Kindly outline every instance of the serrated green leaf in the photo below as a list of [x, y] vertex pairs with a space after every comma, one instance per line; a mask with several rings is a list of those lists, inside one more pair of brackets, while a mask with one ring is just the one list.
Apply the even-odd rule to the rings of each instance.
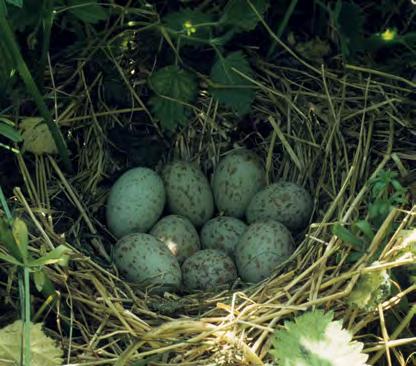
[[56, 154], [58, 150], [57, 149], [55, 142], [49, 129], [45, 123], [44, 123], [42, 118], [34, 117], [30, 117], [22, 120], [20, 124], [20, 127], [23, 132], [22, 133], [23, 141], [24, 139], [22, 150], [24, 151], [28, 151], [34, 154], [39, 155], [46, 153], [49, 154]]
[[[199, 10], [195, 10], [186, 8], [176, 12], [168, 13], [162, 20], [162, 24], [173, 32], [171, 36], [179, 37], [184, 36], [208, 40], [212, 37], [213, 17], [209, 14], [205, 13]], [[201, 45], [201, 43], [188, 38], [186, 39], [181, 39], [181, 45], [191, 45], [196, 46]]]
[[20, 8], [23, 6], [23, 0], [6, 0], [6, 2]]
[[174, 131], [177, 127], [186, 125], [189, 113], [189, 109], [185, 106], [175, 101], [169, 100], [165, 98], [158, 96], [153, 96], [149, 101], [152, 107], [152, 111], [158, 120], [159, 118], [162, 129], [166, 131]]
[[349, 230], [339, 224], [335, 224], [332, 228], [332, 233], [335, 235], [344, 242], [347, 243], [352, 246], [355, 250], [360, 251], [363, 249], [363, 243], [361, 239], [356, 236]]
[[[359, 279], [353, 289], [347, 300], [348, 304], [357, 308], [369, 311], [375, 310], [377, 306], [387, 299], [391, 292], [391, 285], [389, 276], [385, 270], [381, 271], [374, 271], [363, 274]], [[373, 265], [377, 265], [376, 261]]]
[[343, 366], [347, 365], [362, 366], [367, 366], [368, 355], [362, 354], [363, 344], [358, 342], [353, 342], [351, 334], [347, 330], [343, 329], [340, 321], [333, 321], [333, 314], [324, 312], [319, 310], [315, 310], [302, 315], [289, 322], [285, 322], [284, 329], [276, 331], [272, 338], [272, 349], [270, 353], [279, 365], [290, 366]]
[[[59, 348], [54, 340], [46, 335], [42, 330], [42, 323], [35, 324], [31, 323], [30, 332], [30, 342], [31, 364], [33, 366], [59, 366], [63, 364], [63, 351]], [[18, 320], [13, 323], [1, 329], [0, 330], [0, 358], [2, 361], [1, 365], [20, 365], [20, 357], [22, 345], [22, 321]]]
[[152, 90], [159, 95], [169, 97], [167, 98], [179, 99], [186, 102], [192, 101], [196, 95], [196, 82], [192, 74], [175, 65], [171, 65], [163, 68], [152, 74], [149, 80], [149, 84]]
[[401, 229], [400, 232], [399, 237], [402, 241], [401, 247], [405, 248], [406, 250], [410, 250], [415, 256], [416, 254], [416, 229], [411, 229], [405, 230], [407, 229]]
[[97, 0], [69, 0], [68, 4], [70, 7], [69, 12], [83, 22], [91, 24], [95, 24], [100, 21], [104, 20], [108, 17], [108, 13], [102, 6], [97, 3]]
[[160, 121], [163, 129], [173, 131], [178, 126], [183, 126], [187, 124], [187, 116], [190, 110], [189, 104], [195, 100], [198, 88], [195, 78], [192, 74], [182, 69], [175, 65], [170, 65], [159, 70], [151, 75], [149, 79], [149, 87], [157, 94], [150, 99], [153, 112]]
[[251, 3], [261, 17], [268, 7], [268, 0], [250, 0], [250, 2], [247, 0], [229, 0], [226, 5], [224, 9], [223, 15], [220, 22], [225, 25], [229, 25], [235, 27], [237, 31], [249, 31], [254, 29], [259, 21], [259, 18], [250, 5]]
[[218, 59], [212, 68], [210, 78], [215, 85], [209, 88], [209, 92], [217, 99], [226, 106], [230, 108], [237, 114], [242, 115], [248, 113], [255, 96], [255, 92], [250, 82], [242, 76], [238, 74], [235, 70], [237, 70], [248, 77], [253, 77], [253, 72], [248, 62], [241, 51], [237, 51], [228, 55], [227, 57]]
[[211, 38], [210, 40], [210, 44], [213, 46], [220, 47], [218, 48], [222, 47], [233, 38], [236, 33], [235, 29], [231, 28], [233, 29], [231, 29], [223, 34], [222, 34], [217, 37]]

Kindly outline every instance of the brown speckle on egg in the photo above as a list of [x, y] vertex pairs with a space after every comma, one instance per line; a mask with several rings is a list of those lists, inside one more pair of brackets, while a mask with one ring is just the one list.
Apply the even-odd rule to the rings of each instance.
[[256, 283], [272, 275], [278, 266], [288, 259], [293, 252], [295, 248], [293, 239], [288, 229], [282, 223], [272, 220], [251, 224], [241, 238], [235, 250], [235, 255], [236, 263], [240, 277], [247, 282]]
[[185, 288], [189, 290], [212, 290], [217, 289], [222, 286], [228, 286], [236, 280], [237, 276], [236, 268], [231, 258], [221, 251], [212, 249], [206, 249], [197, 252], [186, 260], [185, 261], [182, 266], [183, 280]]
[[[149, 234], [137, 233], [133, 233], [123, 237], [116, 243], [113, 253], [113, 259], [116, 266], [124, 277], [144, 289], [155, 286], [162, 291], [165, 289], [174, 290], [180, 288], [182, 276], [179, 263], [176, 257], [174, 257], [164, 243]], [[120, 254], [125, 252], [125, 255]]]
[[162, 171], [162, 176], [166, 189], [168, 206], [171, 212], [178, 215], [184, 216], [190, 220], [196, 226], [201, 226], [212, 217], [214, 210], [213, 198], [210, 186], [207, 179], [200, 170], [190, 163], [182, 161], [175, 161], [166, 165]]
[[313, 202], [309, 193], [301, 186], [291, 182], [281, 181], [271, 185], [260, 191], [254, 196], [247, 207], [246, 216], [249, 223], [271, 219], [282, 223], [291, 230], [303, 230], [309, 222], [312, 212], [313, 206]]

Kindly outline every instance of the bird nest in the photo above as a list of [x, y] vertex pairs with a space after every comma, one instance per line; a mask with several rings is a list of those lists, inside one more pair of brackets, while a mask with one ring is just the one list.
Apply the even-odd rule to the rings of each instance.
[[[352, 246], [332, 232], [336, 223], [347, 227], [367, 216], [371, 198], [371, 181], [380, 172], [391, 168], [404, 178], [414, 167], [414, 91], [415, 84], [394, 76], [347, 65], [342, 72], [318, 68], [294, 57], [293, 62], [278, 66], [257, 60], [254, 82], [257, 94], [249, 116], [240, 118], [222, 108], [206, 95], [201, 94], [187, 126], [168, 138], [162, 136], [157, 125], [150, 117], [140, 94], [132, 90], [133, 107], [113, 109], [101, 97], [103, 85], [99, 74], [84, 78], [82, 62], [74, 78], [80, 79], [52, 92], [67, 90], [69, 104], [57, 106], [57, 118], [69, 141], [75, 173], [64, 172], [53, 156], [17, 156], [23, 184], [12, 192], [17, 213], [25, 217], [30, 228], [32, 250], [36, 253], [65, 243], [73, 252], [68, 267], [48, 266], [46, 272], [58, 291], [54, 298], [45, 299], [35, 291], [32, 302], [36, 321], [43, 321], [64, 348], [66, 363], [76, 365], [263, 365], [270, 361], [271, 336], [285, 321], [314, 308], [333, 311], [336, 318], [362, 342], [370, 364], [406, 363], [416, 338], [408, 335], [413, 308], [403, 309], [400, 304], [414, 297], [416, 285], [401, 286], [395, 281], [392, 295], [370, 311], [349, 306], [348, 297], [361, 275], [378, 269], [407, 268], [414, 258], [402, 256], [401, 232], [412, 227], [416, 208], [411, 204], [393, 208], [378, 229], [363, 255], [351, 262]], [[270, 278], [251, 286], [238, 282], [229, 290], [214, 292], [149, 294], [124, 281], [111, 262], [111, 247], [116, 242], [107, 229], [103, 213], [109, 187], [124, 170], [140, 163], [139, 151], [146, 151], [144, 140], [165, 146], [161, 159], [155, 159], [155, 167], [175, 157], [197, 162], [209, 178], [222, 155], [236, 147], [247, 147], [263, 158], [269, 182], [282, 179], [300, 183], [313, 193], [314, 213], [308, 228], [297, 235], [298, 249]], [[1, 283], [2, 293], [13, 293], [14, 286]], [[394, 325], [385, 323], [390, 316], [396, 319]], [[15, 305], [12, 295], [8, 303]]]

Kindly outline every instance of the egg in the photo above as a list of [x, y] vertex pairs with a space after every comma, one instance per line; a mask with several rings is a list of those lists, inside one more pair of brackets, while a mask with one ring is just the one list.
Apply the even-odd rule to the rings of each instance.
[[238, 218], [243, 217], [250, 201], [255, 194], [265, 186], [265, 171], [259, 157], [254, 152], [244, 149], [233, 151], [220, 161], [214, 172], [212, 184], [215, 201], [218, 210], [226, 216], [232, 216]]
[[284, 181], [280, 181], [272, 184], [256, 194], [251, 200], [246, 213], [247, 221], [251, 223], [268, 219], [279, 221], [292, 231], [304, 229], [307, 225], [311, 216], [313, 208], [313, 202], [310, 194], [301, 186], [295, 183]]
[[185, 217], [177, 215], [169, 215], [158, 221], [149, 233], [164, 243], [178, 260], [180, 264], [187, 258], [200, 249], [200, 241], [198, 233], [190, 221]]
[[278, 266], [290, 257], [295, 248], [293, 239], [290, 232], [284, 225], [279, 222], [271, 220], [254, 223], [249, 226], [243, 235], [235, 250], [235, 259], [239, 275], [245, 282], [256, 283], [272, 275]]
[[186, 289], [189, 290], [214, 290], [220, 287], [232, 284], [237, 279], [237, 273], [235, 265], [231, 258], [221, 251], [212, 249], [206, 249], [199, 251], [184, 261], [182, 265], [183, 282]]
[[234, 250], [239, 241], [247, 226], [244, 222], [234, 217], [220, 216], [210, 220], [205, 224], [201, 230], [201, 234], [200, 238], [202, 247], [206, 249], [216, 249], [221, 250], [228, 254], [232, 258], [234, 258]]
[[106, 218], [108, 226], [111, 232], [118, 238], [133, 232], [145, 232], [153, 226], [160, 216], [164, 208], [166, 197], [163, 182], [160, 176], [150, 168], [138, 167], [129, 170], [119, 177], [112, 187], [107, 200], [106, 211]]
[[143, 289], [150, 287], [156, 287], [157, 292], [168, 290], [175, 290], [180, 287], [182, 276], [180, 266], [177, 258], [173, 255], [165, 244], [149, 234], [143, 233], [133, 233], [123, 237], [116, 243], [112, 253], [114, 262], [120, 273], [129, 281], [134, 283]]
[[190, 163], [182, 161], [175, 161], [166, 165], [162, 171], [162, 176], [166, 189], [168, 206], [171, 213], [184, 216], [190, 220], [197, 227], [202, 225], [212, 217], [214, 210], [214, 206], [212, 192], [208, 181], [200, 169]]

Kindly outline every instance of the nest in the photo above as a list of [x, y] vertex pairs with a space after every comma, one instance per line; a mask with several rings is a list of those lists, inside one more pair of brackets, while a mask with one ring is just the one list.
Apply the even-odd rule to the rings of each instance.
[[[264, 160], [269, 182], [282, 178], [303, 184], [314, 196], [314, 215], [308, 229], [298, 235], [299, 246], [293, 256], [267, 280], [250, 287], [237, 283], [233, 289], [216, 293], [208, 293], [151, 295], [136, 289], [121, 278], [111, 263], [111, 245], [116, 241], [106, 229], [103, 213], [107, 193], [111, 184], [121, 172], [136, 163], [124, 155], [127, 146], [113, 144], [112, 135], [116, 128], [144, 135], [149, 131], [160, 140], [158, 126], [151, 118], [137, 90], [130, 86], [133, 107], [113, 109], [100, 97], [103, 86], [100, 74], [89, 76], [89, 84], [84, 77], [85, 62], [81, 62], [72, 84], [67, 82], [62, 87], [68, 94], [70, 102], [57, 107], [58, 122], [68, 133], [76, 174], [63, 172], [53, 156], [17, 157], [24, 185], [13, 190], [17, 213], [25, 217], [30, 226], [33, 251], [42, 251], [64, 243], [75, 252], [67, 269], [49, 265], [46, 272], [58, 291], [56, 298], [46, 300], [35, 294], [33, 301], [36, 321], [43, 321], [66, 350], [66, 363], [76, 365], [123, 365], [146, 359], [149, 365], [262, 365], [269, 362], [270, 337], [287, 319], [313, 308], [335, 311], [335, 315], [364, 345], [371, 364], [405, 361], [416, 340], [401, 333], [410, 325], [411, 312], [402, 313], [398, 307], [402, 298], [414, 295], [416, 284], [396, 289], [395, 295], [370, 312], [352, 309], [346, 305], [346, 300], [360, 276], [373, 270], [371, 259], [378, 252], [378, 268], [389, 269], [409, 265], [414, 259], [400, 256], [400, 231], [412, 228], [416, 207], [395, 208], [388, 216], [371, 243], [366, 254], [353, 264], [345, 261], [352, 249], [331, 233], [334, 223], [348, 225], [367, 215], [370, 181], [380, 170], [390, 168], [405, 176], [415, 167], [414, 147], [414, 84], [394, 76], [348, 65], [342, 73], [315, 67], [292, 55], [287, 65], [274, 65], [256, 60], [256, 77], [253, 81], [257, 94], [250, 117], [242, 120], [224, 110], [208, 96], [201, 94], [189, 124], [177, 133], [171, 141], [161, 140], [169, 148], [159, 163], [174, 157], [197, 161], [209, 177], [222, 155], [236, 146], [245, 146], [257, 152]], [[390, 313], [397, 317], [397, 326], [394, 331], [386, 326], [385, 319]], [[13, 293], [13, 286], [1, 284], [4, 292]], [[393, 234], [388, 230], [394, 222], [397, 229]], [[18, 307], [11, 296], [8, 304]], [[96, 95], [98, 102], [92, 102], [91, 94]]]

